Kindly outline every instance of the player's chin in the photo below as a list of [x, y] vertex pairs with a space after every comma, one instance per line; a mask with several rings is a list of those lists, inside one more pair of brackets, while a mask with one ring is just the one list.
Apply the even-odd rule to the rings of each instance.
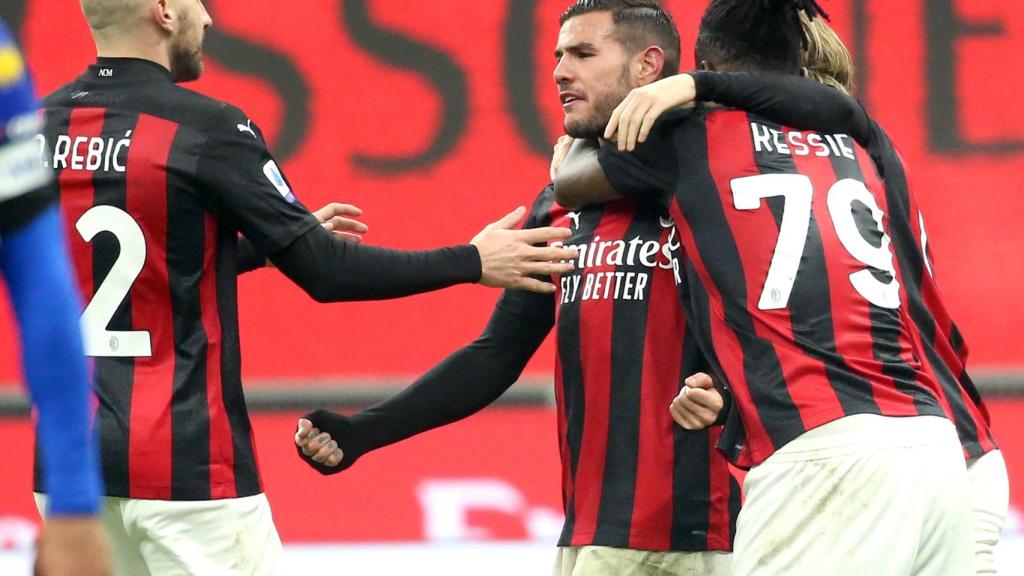
[[566, 134], [572, 138], [593, 140], [601, 136], [604, 130], [604, 125], [596, 121], [588, 115], [575, 115], [566, 114], [563, 125]]

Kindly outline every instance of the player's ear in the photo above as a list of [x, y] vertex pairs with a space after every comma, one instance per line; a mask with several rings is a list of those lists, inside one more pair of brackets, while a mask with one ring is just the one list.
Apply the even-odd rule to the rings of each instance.
[[150, 4], [149, 12], [151, 18], [156, 26], [165, 32], [173, 34], [175, 21], [175, 11], [171, 0], [153, 0]]
[[665, 54], [662, 48], [655, 46], [650, 46], [642, 52], [636, 66], [637, 73], [636, 74], [637, 83], [641, 85], [646, 85], [660, 78], [665, 62]]

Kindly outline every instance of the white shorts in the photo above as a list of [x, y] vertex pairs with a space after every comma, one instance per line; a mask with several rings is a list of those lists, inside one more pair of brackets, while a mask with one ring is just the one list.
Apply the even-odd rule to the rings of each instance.
[[723, 552], [662, 552], [595, 546], [559, 547], [553, 576], [730, 576], [731, 554]]
[[[269, 504], [264, 494], [249, 497], [206, 501], [175, 501], [105, 498], [101, 516], [111, 538], [116, 576], [275, 576], [284, 574], [282, 546], [272, 519]], [[36, 493], [36, 502], [41, 514], [46, 510], [46, 496]]]
[[733, 566], [735, 576], [823, 576], [968, 576], [973, 574], [973, 545], [970, 502], [966, 466], [954, 426], [946, 419], [928, 416], [899, 418], [855, 414], [802, 434], [750, 471], [745, 480], [746, 499], [738, 520]]
[[1008, 511], [1009, 501], [1009, 484], [1005, 462], [1000, 451], [995, 450], [967, 463], [973, 510], [973, 519], [975, 550], [975, 568], [977, 574], [997, 574], [996, 550]]

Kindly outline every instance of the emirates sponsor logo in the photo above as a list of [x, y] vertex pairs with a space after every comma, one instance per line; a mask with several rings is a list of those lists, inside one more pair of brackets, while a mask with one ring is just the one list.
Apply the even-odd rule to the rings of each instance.
[[552, 246], [564, 246], [577, 249], [579, 253], [573, 272], [560, 278], [561, 300], [562, 304], [584, 300], [610, 299], [621, 300], [646, 300], [649, 292], [650, 276], [657, 269], [672, 270], [677, 284], [681, 282], [680, 264], [677, 254], [680, 246], [675, 228], [672, 228], [666, 241], [662, 242], [658, 239], [645, 239], [639, 236], [620, 240], [605, 240], [596, 235], [591, 242], [583, 244], [552, 243]]

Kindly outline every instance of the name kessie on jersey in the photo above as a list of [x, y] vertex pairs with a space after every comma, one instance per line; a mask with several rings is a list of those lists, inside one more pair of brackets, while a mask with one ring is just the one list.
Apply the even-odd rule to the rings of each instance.
[[[130, 148], [132, 131], [128, 129], [122, 138], [77, 136], [73, 138], [65, 134], [56, 135], [52, 146], [48, 147], [42, 135], [37, 138], [44, 165], [56, 169], [68, 169], [77, 171], [125, 173], [128, 150]], [[52, 155], [48, 152], [52, 149]]]
[[673, 270], [677, 284], [681, 282], [679, 263], [676, 255], [679, 245], [675, 228], [671, 225], [669, 236], [664, 243], [657, 239], [645, 239], [638, 235], [630, 239], [602, 240], [601, 236], [596, 236], [588, 243], [577, 244], [553, 242], [551, 246], [563, 246], [577, 249], [580, 255], [574, 262], [575, 268], [573, 272], [560, 277], [560, 303], [565, 304], [578, 301], [611, 299], [645, 301], [650, 281], [650, 274], [655, 269]]
[[821, 134], [814, 132], [804, 132], [793, 130], [782, 131], [756, 122], [750, 122], [755, 152], [772, 152], [793, 156], [842, 157], [852, 160], [856, 160], [852, 138], [845, 134]]

